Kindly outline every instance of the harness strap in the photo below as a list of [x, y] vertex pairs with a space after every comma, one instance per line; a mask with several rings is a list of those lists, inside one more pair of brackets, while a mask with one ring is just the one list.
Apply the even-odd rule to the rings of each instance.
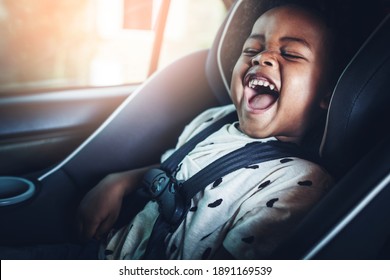
[[207, 186], [222, 177], [239, 169], [247, 167], [253, 164], [258, 164], [263, 162], [286, 157], [296, 157], [307, 158], [299, 148], [297, 145], [290, 143], [275, 141], [263, 142], [256, 142], [250, 143], [241, 148], [234, 151], [216, 160], [201, 170], [186, 181], [184, 182], [179, 190], [184, 197], [187, 203], [195, 196], [195, 194], [202, 190]]

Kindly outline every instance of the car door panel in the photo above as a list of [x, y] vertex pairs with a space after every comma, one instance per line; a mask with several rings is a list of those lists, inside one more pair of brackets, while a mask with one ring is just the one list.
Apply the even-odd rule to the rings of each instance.
[[58, 91], [0, 98], [0, 175], [17, 175], [29, 173], [49, 167], [62, 159], [76, 147], [98, 127], [137, 86], [121, 86], [96, 89], [82, 89]]

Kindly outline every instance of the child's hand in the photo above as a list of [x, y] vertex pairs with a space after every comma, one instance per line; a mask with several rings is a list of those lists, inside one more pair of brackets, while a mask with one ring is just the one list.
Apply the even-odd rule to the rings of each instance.
[[148, 170], [157, 165], [153, 165], [141, 168], [119, 173], [111, 174], [106, 177], [95, 187], [88, 192], [81, 202], [78, 210], [77, 225], [80, 236], [83, 239], [97, 238], [98, 240], [102, 237], [109, 231], [117, 219], [119, 215], [122, 203], [123, 197], [134, 192], [140, 185], [140, 183], [144, 175]]
[[123, 196], [125, 195], [125, 189], [123, 176], [120, 174], [113, 174], [106, 177], [95, 187], [88, 192], [81, 202], [78, 210], [77, 225], [80, 236], [83, 239], [95, 238], [98, 240], [108, 232], [118, 217], [121, 208]]

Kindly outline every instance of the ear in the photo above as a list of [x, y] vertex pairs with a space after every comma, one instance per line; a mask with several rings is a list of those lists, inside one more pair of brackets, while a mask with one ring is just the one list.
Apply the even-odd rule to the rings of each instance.
[[332, 95], [332, 90], [331, 92], [330, 90], [326, 92], [322, 98], [320, 102], [320, 106], [322, 109], [327, 110], [330, 104], [331, 97]]

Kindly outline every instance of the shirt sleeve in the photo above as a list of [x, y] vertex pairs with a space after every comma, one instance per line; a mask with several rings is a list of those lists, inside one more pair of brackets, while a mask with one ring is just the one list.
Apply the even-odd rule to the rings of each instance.
[[259, 184], [259, 191], [244, 202], [224, 240], [223, 245], [228, 252], [238, 259], [266, 259], [277, 247], [286, 238], [314, 204], [323, 196], [332, 183], [332, 179], [327, 172], [317, 165], [301, 160], [299, 164], [295, 164], [286, 170], [280, 170], [278, 174], [273, 174], [276, 179], [272, 180], [267, 180]]

